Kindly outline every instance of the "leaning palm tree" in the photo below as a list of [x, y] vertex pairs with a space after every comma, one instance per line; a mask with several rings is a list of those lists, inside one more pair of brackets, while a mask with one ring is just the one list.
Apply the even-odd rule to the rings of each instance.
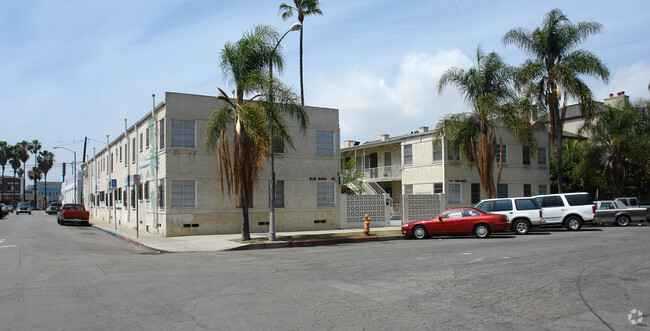
[[44, 176], [44, 197], [45, 205], [49, 204], [48, 203], [47, 196], [47, 174], [51, 169], [53, 165], [54, 161], [54, 154], [46, 150], [40, 152], [37, 158], [38, 162], [38, 166]]
[[29, 158], [29, 153], [30, 143], [26, 141], [22, 141], [18, 143], [17, 143], [15, 152], [16, 152], [18, 157], [23, 164], [23, 171], [21, 175], [23, 179], [23, 194], [22, 201], [25, 201], [26, 197], [25, 196], [25, 183], [26, 181], [24, 176], [25, 176], [26, 163]]
[[303, 73], [303, 41], [304, 19], [305, 16], [314, 15], [321, 15], [323, 14], [319, 6], [320, 5], [318, 0], [293, 0], [294, 6], [289, 5], [285, 3], [282, 3], [279, 8], [279, 13], [281, 13], [283, 20], [286, 20], [293, 16], [293, 11], [297, 12], [298, 20], [303, 26], [300, 32], [300, 75], [301, 97], [301, 105], [304, 105], [304, 96]]
[[[439, 139], [443, 138], [449, 141], [450, 146], [460, 148], [465, 163], [471, 167], [475, 164], [484, 192], [488, 198], [496, 197], [495, 183], [493, 178], [497, 144], [502, 146], [501, 139], [497, 142], [498, 126], [505, 126], [517, 140], [535, 150], [536, 142], [532, 127], [525, 116], [521, 116], [516, 106], [508, 101], [514, 101], [514, 92], [511, 85], [514, 72], [513, 68], [504, 63], [499, 55], [493, 52], [486, 55], [479, 46], [476, 51], [477, 66], [466, 70], [455, 67], [447, 70], [441, 77], [438, 84], [438, 90], [440, 94], [447, 85], [454, 85], [461, 93], [472, 110], [467, 113], [463, 113], [447, 115], [438, 123], [434, 132]], [[499, 156], [499, 166], [497, 178], [499, 184], [503, 160], [503, 151]]]
[[562, 167], [563, 125], [565, 118], [568, 98], [577, 98], [581, 104], [581, 111], [586, 120], [591, 117], [596, 107], [591, 91], [587, 85], [579, 76], [587, 75], [607, 81], [609, 77], [609, 72], [607, 68], [598, 57], [586, 50], [576, 48], [590, 36], [601, 31], [603, 26], [596, 22], [579, 22], [573, 25], [559, 9], [553, 9], [545, 15], [542, 26], [532, 31], [522, 28], [513, 29], [506, 33], [502, 40], [505, 45], [513, 44], [526, 52], [531, 57], [522, 64], [522, 73], [529, 81], [534, 82], [534, 91], [539, 103], [547, 106], [550, 119], [551, 136], [556, 145], [558, 180], [558, 191], [562, 193]]
[[28, 171], [28, 177], [34, 181], [34, 208], [38, 208], [37, 189], [37, 181], [41, 179], [42, 177], [42, 171], [37, 167], [33, 167], [32, 169]]

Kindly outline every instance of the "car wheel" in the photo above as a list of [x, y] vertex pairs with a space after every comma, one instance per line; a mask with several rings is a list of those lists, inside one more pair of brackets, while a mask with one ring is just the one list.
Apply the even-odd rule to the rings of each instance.
[[424, 226], [418, 225], [420, 226], [415, 226], [412, 231], [412, 234], [413, 238], [418, 239], [423, 239], [427, 237], [428, 236], [426, 228]]
[[523, 235], [527, 234], [530, 228], [530, 226], [528, 222], [524, 220], [516, 220], [513, 225], [513, 229], [517, 235]]
[[478, 224], [474, 229], [474, 235], [478, 238], [485, 238], [489, 237], [490, 233], [490, 227], [485, 224]]
[[615, 224], [619, 226], [627, 226], [630, 222], [630, 221], [629, 217], [622, 215], [617, 218]]
[[573, 231], [577, 231], [581, 229], [582, 225], [582, 219], [576, 216], [571, 216], [565, 220], [565, 228], [568, 230]]

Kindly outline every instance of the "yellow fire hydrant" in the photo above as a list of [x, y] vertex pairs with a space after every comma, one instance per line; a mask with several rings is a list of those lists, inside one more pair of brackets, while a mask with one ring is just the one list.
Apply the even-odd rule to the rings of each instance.
[[363, 216], [364, 226], [364, 232], [366, 235], [370, 235], [370, 226], [371, 218], [367, 215], [369, 214], [365, 214], [364, 218]]

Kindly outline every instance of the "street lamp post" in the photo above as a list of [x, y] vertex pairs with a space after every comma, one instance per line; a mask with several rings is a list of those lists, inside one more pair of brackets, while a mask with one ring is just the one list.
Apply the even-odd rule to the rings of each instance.
[[[273, 127], [273, 122], [272, 118], [269, 118], [269, 135], [270, 159], [271, 163], [270, 172], [270, 203], [269, 226], [269, 241], [276, 241], [275, 228], [275, 197], [276, 199], [275, 191], [276, 185], [274, 167], [274, 150]], [[296, 22], [291, 26], [289, 30], [284, 33], [284, 35], [280, 38], [269, 56], [269, 98], [271, 103], [271, 107], [274, 107], [273, 86], [273, 63], [272, 65], [273, 56], [281, 42], [288, 33], [292, 31], [297, 31], [302, 29], [302, 23]]]
[[73, 153], [74, 155], [73, 167], [74, 179], [74, 202], [76, 205], [77, 201], [77, 181], [76, 162], [76, 151], [70, 149], [65, 147], [55, 146], [54, 149], [64, 149], [69, 151]]

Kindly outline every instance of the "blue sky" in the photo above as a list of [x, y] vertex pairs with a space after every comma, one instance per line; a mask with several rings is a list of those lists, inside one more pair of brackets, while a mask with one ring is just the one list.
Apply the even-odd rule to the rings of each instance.
[[[2, 126], [0, 139], [12, 144], [22, 140], [38, 139], [46, 149], [55, 152], [57, 162], [72, 162], [72, 153], [51, 147], [62, 146], [76, 150], [80, 162], [85, 135], [90, 139], [88, 153], [105, 146], [106, 133], [115, 138], [123, 131], [125, 117], [130, 125], [142, 117], [152, 106], [151, 94], [157, 94], [156, 104], [162, 100], [165, 91], [215, 95], [218, 87], [233, 90], [223, 78], [217, 62], [220, 51], [226, 41], [235, 41], [255, 24], [271, 24], [284, 33], [295, 20], [283, 21], [278, 15], [279, 1], [258, 0], [218, 1], [211, 0], [139, 1], [86, 1], [4, 0], [0, 5], [0, 97], [2, 101]], [[517, 47], [501, 45], [501, 38], [510, 28], [521, 27], [533, 29], [541, 24], [544, 13], [558, 7], [573, 21], [596, 21], [604, 25], [604, 31], [588, 39], [582, 47], [593, 52], [605, 62], [611, 73], [609, 84], [588, 79], [596, 98], [602, 100], [609, 93], [624, 91], [633, 98], [650, 98], [650, 2], [634, 0], [616, 3], [609, 1], [453, 1], [321, 0], [324, 15], [306, 17], [304, 29], [304, 69], [306, 104], [340, 109], [341, 140], [375, 140], [380, 134], [401, 135], [423, 126], [433, 127], [442, 115], [468, 109], [452, 86], [441, 95], [437, 93], [437, 80], [444, 71], [452, 66], [469, 67], [473, 65], [474, 51], [479, 44], [486, 50], [499, 52], [509, 64], [518, 65], [526, 58]], [[291, 32], [282, 43], [286, 66], [279, 78], [299, 90], [298, 32]], [[50, 175], [48, 180], [57, 180], [59, 167]]]

